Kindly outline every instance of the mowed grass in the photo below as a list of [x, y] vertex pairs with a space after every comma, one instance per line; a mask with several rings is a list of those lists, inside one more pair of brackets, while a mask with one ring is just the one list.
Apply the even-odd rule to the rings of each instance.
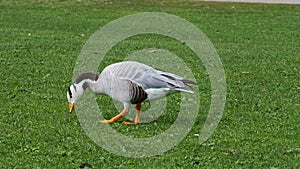
[[[0, 168], [80, 168], [84, 163], [88, 163], [94, 168], [265, 168], [300, 168], [300, 106], [299, 102], [300, 85], [299, 81], [300, 49], [300, 5], [276, 5], [166, 1], [128, 1], [124, 2], [108, 1], [101, 2], [55, 1], [1, 1], [0, 6], [0, 116]], [[202, 128], [209, 110], [210, 102], [210, 83], [206, 70], [196, 55], [183, 44], [169, 38], [157, 35], [144, 35], [132, 37], [123, 41], [113, 48], [99, 67], [99, 73], [105, 65], [122, 60], [135, 51], [150, 48], [159, 48], [168, 49], [183, 59], [191, 69], [196, 77], [200, 93], [200, 104], [199, 115], [193, 128], [183, 140], [172, 149], [159, 156], [143, 158], [129, 158], [118, 156], [106, 151], [96, 144], [85, 134], [75, 114], [68, 114], [68, 105], [65, 93], [72, 81], [73, 69], [80, 50], [89, 37], [102, 26], [120, 17], [144, 11], [165, 12], [184, 18], [195, 25], [205, 33], [214, 45], [222, 61], [226, 73], [227, 83], [227, 101], [223, 116], [215, 132], [204, 144], [200, 144], [197, 136]], [[136, 137], [149, 137], [167, 130], [177, 117], [179, 95], [168, 97], [168, 108], [159, 119], [153, 122], [136, 126], [127, 126], [117, 122], [111, 126], [124, 135]], [[107, 96], [99, 96], [98, 100], [107, 111], [103, 117], [110, 118], [118, 113]]]

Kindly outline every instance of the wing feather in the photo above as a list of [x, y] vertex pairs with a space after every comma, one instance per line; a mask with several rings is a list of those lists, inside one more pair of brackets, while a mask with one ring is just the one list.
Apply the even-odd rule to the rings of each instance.
[[109, 76], [114, 76], [115, 78], [126, 79], [131, 81], [137, 84], [143, 88], [145, 89], [154, 88], [170, 88], [176, 90], [184, 91], [186, 92], [190, 92], [192, 91], [186, 89], [186, 85], [192, 84], [196, 84], [196, 83], [190, 80], [185, 79], [177, 75], [171, 73], [159, 71], [147, 65], [138, 62], [130, 61], [124, 61], [126, 62], [121, 62], [113, 64], [105, 68], [102, 73], [106, 73], [105, 72], [109, 74]]

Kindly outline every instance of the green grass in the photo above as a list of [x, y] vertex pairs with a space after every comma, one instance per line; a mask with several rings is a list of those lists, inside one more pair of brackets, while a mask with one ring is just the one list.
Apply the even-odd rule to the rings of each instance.
[[[120, 2], [112, 1], [96, 2], [60, 1], [31, 1], [0, 1], [0, 116], [0, 168], [59, 168], [79, 168], [82, 163], [89, 163], [95, 168], [265, 168], [300, 168], [300, 161], [300, 103], [300, 87], [299, 83], [300, 47], [300, 5], [275, 5], [170, 1], [128, 1]], [[77, 56], [87, 39], [102, 26], [119, 17], [145, 11], [154, 11], [165, 12], [185, 18], [203, 31], [213, 43], [221, 59], [226, 72], [227, 84], [227, 100], [224, 114], [214, 134], [202, 145], [198, 145], [198, 134], [202, 127], [209, 109], [210, 101], [210, 85], [206, 72], [200, 60], [193, 60], [195, 55], [186, 47], [172, 39], [156, 35], [145, 35], [132, 37], [121, 42], [110, 51], [99, 71], [106, 65], [121, 60], [132, 52], [150, 47], [168, 49], [182, 58], [191, 67], [199, 85], [201, 103], [198, 118], [193, 128], [184, 140], [172, 149], [160, 156], [139, 159], [122, 157], [109, 153], [96, 144], [85, 134], [75, 114], [66, 114], [68, 107], [66, 92], [72, 81], [73, 70]], [[169, 99], [168, 108], [156, 122], [137, 126], [125, 126], [120, 123], [111, 125], [123, 134], [138, 137], [148, 137], [165, 131], [176, 118], [176, 113], [178, 97], [174, 96]], [[113, 105], [107, 105], [105, 117], [110, 118], [117, 113]], [[99, 97], [99, 102], [108, 97]]]

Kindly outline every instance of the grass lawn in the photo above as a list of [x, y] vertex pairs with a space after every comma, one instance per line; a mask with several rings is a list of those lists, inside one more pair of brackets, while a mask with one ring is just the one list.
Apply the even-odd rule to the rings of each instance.
[[[0, 168], [79, 168], [86, 162], [94, 168], [289, 168], [300, 168], [300, 67], [300, 5], [280, 5], [221, 3], [174, 1], [140, 1], [136, 0], [120, 2], [112, 1], [97, 2], [93, 1], [61, 1], [57, 0], [39, 1], [0, 1], [0, 128]], [[136, 51], [148, 48], [159, 48], [168, 49], [182, 58], [191, 68], [197, 80], [201, 99], [199, 115], [193, 128], [185, 138], [172, 149], [159, 156], [143, 158], [127, 158], [115, 155], [103, 149], [92, 141], [83, 130], [75, 114], [67, 114], [68, 106], [66, 95], [67, 90], [72, 81], [73, 70], [77, 57], [88, 38], [102, 26], [116, 19], [127, 15], [145, 11], [164, 12], [184, 18], [195, 25], [205, 33], [214, 45], [222, 61], [226, 73], [227, 87], [227, 100], [224, 114], [214, 134], [203, 145], [199, 144], [197, 135], [203, 126], [210, 107], [210, 83], [207, 73], [200, 60], [184, 45], [173, 39], [157, 35], [142, 35], [129, 38], [116, 45], [107, 55], [106, 59], [99, 68], [99, 73], [105, 65], [119, 61]], [[178, 95], [170, 96], [167, 109], [157, 121], [137, 126], [125, 126], [119, 122], [111, 125], [123, 134], [138, 137], [149, 137], [165, 131], [176, 118]], [[111, 103], [104, 106], [107, 112], [103, 117], [110, 118], [118, 113]], [[99, 96], [98, 102], [112, 103], [108, 97]]]

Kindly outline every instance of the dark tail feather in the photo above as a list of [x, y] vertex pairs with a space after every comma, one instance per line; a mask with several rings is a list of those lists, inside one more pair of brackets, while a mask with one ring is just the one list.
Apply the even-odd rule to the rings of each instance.
[[189, 84], [196, 85], [196, 83], [194, 81], [185, 79], [180, 80], [185, 84]]

